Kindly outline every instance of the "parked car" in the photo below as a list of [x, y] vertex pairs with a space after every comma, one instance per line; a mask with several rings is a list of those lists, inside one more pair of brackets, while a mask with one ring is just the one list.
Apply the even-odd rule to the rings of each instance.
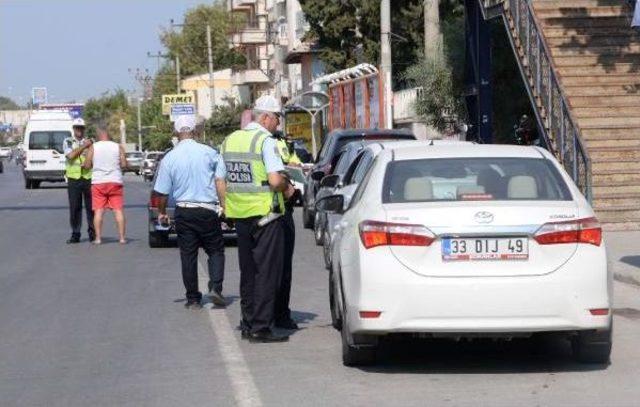
[[[149, 247], [153, 248], [166, 247], [169, 243], [170, 237], [176, 235], [174, 216], [175, 212], [176, 203], [174, 198], [171, 194], [168, 196], [167, 211], [169, 218], [168, 228], [158, 224], [158, 206], [160, 199], [160, 195], [156, 193], [152, 187], [150, 192], [150, 196], [148, 204], [148, 241]], [[237, 237], [234, 225], [229, 221], [223, 220], [222, 225], [223, 234], [226, 239], [234, 239]], [[170, 149], [160, 154], [157, 160], [158, 169], [161, 164], [161, 160], [170, 150]], [[157, 171], [153, 175], [152, 185], [154, 185], [157, 177]]]
[[139, 175], [142, 173], [143, 157], [143, 153], [139, 151], [131, 151], [125, 153], [127, 165], [123, 172], [133, 172]]
[[350, 129], [346, 130], [337, 130], [333, 131], [326, 136], [320, 150], [315, 164], [307, 176], [305, 186], [305, 193], [303, 201], [303, 223], [305, 228], [313, 229], [315, 217], [315, 196], [319, 188], [319, 183], [324, 176], [332, 174], [337, 162], [336, 156], [343, 146], [351, 142], [361, 140], [415, 140], [415, 135], [406, 130], [394, 129], [390, 130], [386, 129]]
[[296, 154], [302, 163], [311, 163], [313, 160], [313, 156], [309, 151], [304, 140], [294, 139], [296, 140], [292, 140], [294, 150], [295, 150]]
[[4, 171], [4, 165], [3, 160], [0, 160], [0, 173], [3, 173]]
[[12, 148], [10, 147], [0, 147], [0, 159], [6, 159], [10, 160], [12, 155]]
[[343, 195], [332, 195], [317, 202], [317, 210], [343, 214], [334, 237], [329, 299], [333, 324], [341, 333], [344, 365], [374, 363], [380, 338], [392, 334], [418, 334], [422, 336], [513, 338], [549, 333], [566, 336], [570, 340], [574, 357], [581, 362], [606, 363], [611, 353], [612, 301], [612, 279], [601, 228], [592, 208], [563, 168], [550, 153], [542, 148], [500, 145], [430, 145], [418, 141], [414, 146], [400, 146], [380, 152], [355, 192], [347, 209]]
[[159, 157], [164, 153], [156, 151], [145, 152], [144, 159], [142, 165], [142, 174], [146, 182], [147, 181], [151, 181], [153, 178], [155, 173], [157, 161]]

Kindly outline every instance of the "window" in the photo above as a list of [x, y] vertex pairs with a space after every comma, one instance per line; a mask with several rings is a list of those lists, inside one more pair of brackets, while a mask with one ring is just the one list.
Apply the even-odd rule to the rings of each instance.
[[507, 201], [520, 200], [553, 201], [571, 200], [571, 196], [565, 183], [556, 169], [548, 160], [524, 158], [457, 158], [453, 159], [427, 159], [391, 162], [387, 167], [383, 191], [383, 203], [427, 202], [450, 201], [479, 201], [494, 200]]
[[373, 155], [370, 151], [366, 151], [360, 161], [357, 167], [355, 168], [351, 183], [359, 184], [362, 180], [367, 172], [373, 160]]
[[375, 164], [375, 159], [370, 165], [366, 166], [367, 171], [364, 172], [364, 177], [358, 185], [351, 201], [348, 208], [351, 208], [357, 204], [366, 189], [370, 179], [371, 179], [371, 174], [374, 172], [370, 170]]
[[71, 136], [71, 133], [67, 131], [34, 131], [29, 134], [29, 150], [54, 150], [62, 154], [63, 152], [63, 143], [64, 139]]

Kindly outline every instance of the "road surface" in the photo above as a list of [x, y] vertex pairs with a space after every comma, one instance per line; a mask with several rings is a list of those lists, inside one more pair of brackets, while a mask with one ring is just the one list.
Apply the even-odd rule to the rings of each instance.
[[[237, 250], [228, 246], [225, 293], [234, 302], [226, 309], [184, 310], [177, 248], [148, 249], [146, 238], [146, 202], [149, 186], [131, 174], [126, 177], [126, 212], [131, 243], [123, 247], [118, 244], [111, 216], [106, 216], [105, 244], [96, 248], [85, 242], [72, 246], [64, 244], [69, 235], [66, 190], [52, 183], [39, 190], [25, 190], [17, 166], [7, 163], [5, 173], [0, 175], [0, 384], [1, 406], [176, 406], [185, 405], [240, 406], [426, 406], [550, 406], [583, 405], [635, 406], [640, 401], [640, 286], [616, 281], [614, 350], [611, 365], [584, 366], [571, 361], [567, 342], [556, 340], [545, 341], [515, 340], [511, 343], [432, 341], [407, 341], [387, 349], [387, 357], [380, 366], [358, 369], [341, 366], [339, 334], [330, 327], [327, 294], [327, 272], [323, 269], [320, 248], [314, 245], [311, 233], [298, 228], [292, 301], [295, 316], [302, 328], [285, 344], [251, 344], [241, 340], [236, 328], [239, 318]], [[619, 253], [613, 247], [614, 259], [636, 253]]]

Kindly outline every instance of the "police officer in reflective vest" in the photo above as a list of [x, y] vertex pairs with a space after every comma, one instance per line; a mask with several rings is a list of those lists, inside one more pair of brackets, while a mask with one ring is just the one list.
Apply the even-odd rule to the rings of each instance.
[[283, 223], [284, 199], [294, 193], [293, 187], [284, 173], [284, 168], [275, 140], [271, 136], [279, 125], [281, 108], [280, 103], [272, 96], [262, 96], [256, 100], [253, 112], [253, 121], [244, 128], [229, 135], [222, 144], [221, 150], [227, 169], [227, 183], [226, 214], [227, 218], [234, 220], [238, 237], [238, 255], [241, 274], [240, 283], [242, 318], [240, 325], [243, 338], [255, 342], [278, 342], [288, 340], [288, 336], [278, 334], [273, 331], [276, 297], [282, 274], [284, 257], [284, 228]]
[[63, 148], [66, 159], [66, 175], [68, 187], [68, 194], [70, 214], [70, 224], [72, 231], [71, 238], [66, 242], [69, 244], [80, 243], [82, 220], [82, 206], [83, 198], [87, 219], [89, 240], [92, 241], [96, 238], [93, 223], [93, 217], [91, 191], [91, 184], [92, 170], [83, 168], [83, 164], [88, 150], [92, 143], [91, 139], [85, 138], [85, 123], [83, 119], [79, 118], [73, 120], [73, 136], [66, 138], [63, 142]]
[[[284, 259], [283, 272], [276, 300], [275, 325], [280, 328], [289, 329], [298, 329], [297, 323], [293, 320], [289, 306], [292, 278], [293, 258], [295, 242], [295, 224], [293, 219], [293, 215], [295, 198], [295, 194], [289, 199], [285, 201], [285, 213], [283, 217], [284, 235]], [[300, 166], [301, 162], [294, 151], [291, 150], [282, 132], [276, 131], [274, 136], [282, 161], [285, 166]]]

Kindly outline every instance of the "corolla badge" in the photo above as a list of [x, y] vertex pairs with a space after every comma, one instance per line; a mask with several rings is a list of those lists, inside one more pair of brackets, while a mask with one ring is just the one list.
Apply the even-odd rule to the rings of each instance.
[[484, 224], [493, 222], [495, 216], [491, 213], [486, 211], [480, 211], [482, 212], [477, 212], [474, 216], [474, 220], [478, 223], [482, 223]]

